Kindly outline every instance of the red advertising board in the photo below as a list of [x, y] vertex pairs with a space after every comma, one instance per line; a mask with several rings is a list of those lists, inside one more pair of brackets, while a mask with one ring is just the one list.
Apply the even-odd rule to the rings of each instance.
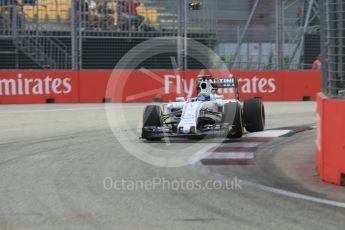
[[[243, 100], [255, 97], [260, 97], [264, 99], [264, 100], [275, 101], [283, 100], [284, 87], [284, 83], [283, 79], [282, 72], [274, 71], [234, 71], [230, 72], [226, 71], [212, 71], [212, 76], [217, 77], [225, 77], [234, 76], [238, 79], [239, 83], [239, 87], [240, 99]], [[195, 76], [199, 73], [196, 71], [190, 71], [185, 74], [191, 76]]]
[[[189, 97], [195, 95], [196, 85], [196, 77], [204, 74], [216, 77], [224, 77], [235, 76], [239, 81], [240, 100], [243, 100], [255, 97], [260, 97], [267, 101], [290, 101], [315, 100], [316, 94], [321, 88], [321, 79], [319, 71], [236, 71], [232, 72], [222, 71], [188, 71], [184, 72], [164, 71], [152, 71], [142, 70], [138, 71], [113, 71], [107, 87], [108, 91], [106, 97], [115, 102], [151, 102], [156, 98], [160, 98], [164, 101], [173, 101], [178, 96], [182, 96]], [[92, 78], [83, 78], [83, 74], [81, 74], [81, 83], [83, 80], [95, 80]], [[94, 85], [96, 84], [88, 81], [87, 85]], [[219, 92], [228, 95], [229, 91]]]
[[36, 103], [46, 103], [48, 99], [54, 99], [55, 102], [60, 103], [68, 103], [79, 102], [79, 81], [77, 72], [69, 71], [0, 71], [0, 103], [3, 104]]
[[[133, 70], [99, 71], [95, 71], [0, 71], [0, 103], [4, 104], [17, 103], [45, 103], [47, 99], [53, 99], [58, 103], [74, 102], [93, 103], [99, 103], [105, 100], [115, 102], [151, 102], [158, 98], [164, 101], [173, 101], [178, 96], [190, 97], [195, 95], [196, 83], [195, 78], [200, 75], [207, 74], [216, 77], [224, 77], [235, 76], [239, 81], [240, 100], [256, 97], [260, 97], [267, 101], [300, 101], [304, 99], [308, 99], [315, 100], [316, 93], [320, 91], [321, 87], [321, 79], [319, 71], [235, 71], [231, 72], [225, 71], [199, 71]], [[218, 92], [229, 96], [231, 92], [226, 91]]]
[[79, 85], [80, 89], [79, 100], [80, 102], [95, 103], [103, 102], [104, 98], [106, 97], [105, 94], [107, 86], [107, 84], [112, 72], [110, 71], [80, 71], [79, 80]]

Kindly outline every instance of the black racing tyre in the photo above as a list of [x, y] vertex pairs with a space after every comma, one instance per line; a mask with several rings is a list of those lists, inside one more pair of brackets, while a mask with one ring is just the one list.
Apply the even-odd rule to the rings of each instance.
[[248, 132], [254, 132], [263, 131], [265, 126], [265, 111], [263, 103], [261, 99], [259, 98], [256, 98], [244, 101], [243, 111], [244, 115], [244, 119], [245, 127]]
[[147, 105], [145, 109], [143, 119], [143, 126], [154, 126], [158, 127], [162, 126], [162, 112], [160, 106], [156, 105]]
[[[160, 106], [156, 105], [150, 105], [146, 106], [143, 117], [143, 127], [153, 126], [156, 127], [161, 127], [163, 124], [162, 115], [162, 111]], [[143, 131], [142, 137], [148, 140], [160, 140], [163, 138], [157, 138], [147, 137]]]
[[223, 114], [222, 123], [225, 123], [232, 124], [232, 128], [227, 135], [227, 138], [241, 138], [244, 132], [243, 121], [243, 113], [241, 105], [238, 103], [225, 103], [223, 109]]

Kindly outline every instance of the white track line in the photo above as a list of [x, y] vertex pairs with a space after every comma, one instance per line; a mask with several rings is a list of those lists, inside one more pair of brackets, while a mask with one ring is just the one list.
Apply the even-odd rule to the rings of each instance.
[[[236, 157], [236, 154], [241, 154], [245, 155], [248, 154], [252, 154], [252, 156], [250, 159], [254, 158], [254, 153], [250, 152], [230, 152], [226, 153], [220, 152], [221, 153], [213, 152], [209, 152], [210, 149], [214, 149], [224, 147], [251, 147], [256, 147], [263, 143], [259, 142], [249, 142], [245, 143], [241, 142], [241, 143], [236, 142], [234, 143], [218, 143], [210, 144], [204, 147], [198, 151], [189, 158], [189, 164], [194, 164], [199, 162], [203, 159], [208, 159], [208, 155], [209, 156], [213, 154], [216, 154], [220, 156], [223, 156], [223, 160], [224, 158], [233, 159], [238, 159], [236, 158], [229, 158], [231, 154], [234, 157]], [[222, 155], [230, 155], [226, 157]]]
[[257, 147], [262, 144], [264, 143], [262, 142], [234, 142], [232, 143], [223, 143], [219, 145], [219, 148], [226, 147], [230, 147], [239, 148], [237, 147], [250, 148]]
[[[294, 192], [289, 191], [281, 189], [271, 187], [244, 180], [240, 180], [241, 184], [245, 186], [254, 188], [267, 192], [292, 198], [297, 199], [308, 201], [320, 204], [336, 207], [341, 208], [345, 208], [345, 203], [322, 198], [320, 198], [312, 196]], [[229, 180], [229, 178], [221, 174], [217, 173], [212, 173], [214, 176], [220, 179], [225, 180]]]
[[245, 137], [266, 137], [268, 138], [273, 137], [271, 138], [275, 137], [279, 137], [287, 134], [293, 132], [290, 130], [266, 130], [268, 131], [264, 131], [252, 133], [246, 134]]
[[257, 188], [264, 191], [273, 193], [286, 196], [292, 198], [300, 199], [310, 201], [321, 204], [333, 206], [341, 208], [345, 208], [345, 203], [331, 200], [327, 199], [319, 198], [311, 196], [293, 192], [288, 191], [281, 189], [279, 189], [263, 185], [247, 181], [241, 181], [243, 182], [242, 184], [249, 186], [247, 187], [252, 187]]
[[[97, 110], [107, 110], [112, 109], [135, 108], [143, 108], [143, 106], [141, 105], [134, 105], [126, 104], [125, 108], [124, 106], [125, 105], [113, 103], [115, 104], [106, 104], [100, 107], [89, 107], [71, 108], [51, 109], [39, 109], [23, 110], [3, 111], [0, 111], [0, 115], [1, 114], [21, 113], [32, 113], [49, 112], [68, 111], [78, 111]], [[0, 105], [0, 110], [1, 110], [1, 103]], [[5, 106], [7, 105], [2, 105]]]
[[188, 163], [190, 164], [194, 164], [199, 163], [201, 159], [204, 159], [208, 154], [209, 156], [210, 152], [208, 152], [211, 148], [215, 148], [220, 146], [219, 142], [214, 144], [211, 144], [207, 145], [198, 151], [189, 158]]
[[206, 159], [243, 159], [245, 160], [250, 159], [254, 159], [254, 153], [252, 152], [232, 152], [222, 153], [214, 152], [210, 154], [203, 158], [203, 160]]
[[50, 112], [67, 111], [79, 111], [96, 110], [105, 110], [105, 107], [101, 107], [97, 108], [93, 107], [89, 107], [91, 108], [80, 108], [62, 109], [54, 109], [36, 110], [27, 110], [9, 111], [0, 111], [0, 114], [4, 114], [19, 113], [33, 113]]

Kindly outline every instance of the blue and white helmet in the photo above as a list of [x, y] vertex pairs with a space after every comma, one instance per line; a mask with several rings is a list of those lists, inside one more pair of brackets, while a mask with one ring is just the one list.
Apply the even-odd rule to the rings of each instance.
[[209, 101], [210, 99], [210, 93], [208, 91], [204, 90], [203, 90], [199, 92], [198, 97], [197, 97], [199, 101]]

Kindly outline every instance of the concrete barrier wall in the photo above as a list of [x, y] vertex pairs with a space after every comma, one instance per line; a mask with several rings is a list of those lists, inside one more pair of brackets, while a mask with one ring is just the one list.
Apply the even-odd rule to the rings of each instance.
[[316, 160], [317, 166], [322, 180], [339, 185], [345, 185], [345, 100], [330, 99], [322, 94], [318, 94], [317, 99], [317, 111], [318, 117], [317, 138], [316, 145], [317, 143]]
[[[260, 97], [267, 101], [291, 101], [316, 100], [316, 93], [321, 90], [321, 79], [319, 71], [236, 71], [232, 72], [224, 71], [191, 71], [139, 70], [109, 71], [97, 70], [95, 71], [0, 71], [0, 104], [36, 103], [45, 103], [48, 101], [60, 103], [100, 103], [105, 101], [120, 102], [151, 102], [157, 98], [163, 101], [170, 101], [174, 100], [176, 96], [194, 96], [196, 87], [195, 84], [195, 79], [198, 75], [207, 74], [217, 77], [223, 77], [234, 76], [239, 79], [240, 95], [241, 100], [256, 97]], [[232, 93], [226, 90], [219, 92], [229, 97]]]

